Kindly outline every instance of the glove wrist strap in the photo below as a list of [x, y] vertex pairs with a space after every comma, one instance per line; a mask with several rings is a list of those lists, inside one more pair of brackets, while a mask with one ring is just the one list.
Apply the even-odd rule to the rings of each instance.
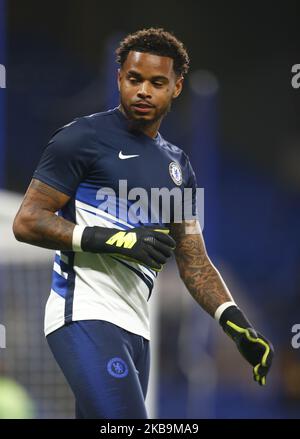
[[95, 226], [93, 227], [86, 227], [83, 232], [81, 241], [81, 245], [82, 251], [86, 252], [95, 253], [110, 253], [113, 249], [112, 247], [111, 251], [109, 247], [105, 244], [108, 239], [115, 233], [119, 231], [118, 229]]
[[223, 303], [219, 306], [215, 312], [214, 317], [219, 323], [220, 319], [220, 318], [223, 313], [227, 308], [232, 306], [236, 306], [235, 302], [233, 301], [230, 301]]
[[105, 241], [113, 234], [117, 232], [117, 229], [111, 228], [100, 227], [96, 226], [92, 227], [82, 226], [76, 225], [73, 231], [72, 240], [72, 248], [74, 252], [88, 252], [95, 253], [108, 252], [108, 250], [105, 246]]
[[81, 246], [82, 236], [84, 231], [86, 227], [84, 226], [75, 225], [75, 228], [73, 229], [72, 242], [72, 248], [74, 252], [81, 252], [83, 251]]
[[[219, 322], [225, 332], [234, 339], [239, 338], [240, 334], [235, 330], [233, 326], [245, 329], [254, 327], [252, 325], [241, 310], [234, 304], [227, 307], [223, 312], [220, 317]], [[232, 326], [229, 325], [228, 322], [230, 322], [234, 325]]]

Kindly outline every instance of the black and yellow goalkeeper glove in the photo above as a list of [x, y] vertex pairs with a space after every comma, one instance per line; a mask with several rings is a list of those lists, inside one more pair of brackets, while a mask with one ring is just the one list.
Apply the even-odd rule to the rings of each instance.
[[86, 227], [83, 232], [81, 240], [81, 247], [83, 251], [95, 253], [102, 253], [113, 254], [132, 261], [140, 263], [156, 271], [160, 271], [167, 260], [172, 254], [176, 244], [173, 238], [168, 235], [169, 230], [163, 227], [159, 228], [148, 227], [150, 226], [134, 228], [126, 231], [117, 229], [94, 226], [95, 227]]
[[255, 331], [253, 327], [239, 308], [234, 305], [225, 309], [221, 316], [219, 321], [225, 332], [227, 334], [233, 339], [236, 344], [238, 349], [242, 355], [253, 367], [253, 376], [255, 381], [262, 385], [266, 385], [266, 377], [271, 366], [274, 353], [272, 343], [259, 333]]

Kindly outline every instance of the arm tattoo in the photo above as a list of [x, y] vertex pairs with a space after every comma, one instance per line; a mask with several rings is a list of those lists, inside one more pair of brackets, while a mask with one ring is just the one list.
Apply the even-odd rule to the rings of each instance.
[[36, 212], [34, 207], [30, 210], [33, 215], [36, 213], [36, 220], [34, 226], [34, 232], [32, 233], [30, 243], [38, 246], [47, 248], [51, 249], [62, 250], [69, 251], [67, 250], [72, 250], [72, 236], [75, 225], [61, 217], [58, 216], [53, 213], [50, 213], [45, 210], [39, 210]]
[[30, 189], [34, 189], [39, 192], [39, 193], [51, 198], [54, 202], [57, 202], [59, 199], [59, 197], [53, 189], [47, 185], [43, 184], [39, 181], [33, 179], [30, 185]]
[[192, 296], [204, 310], [213, 316], [216, 310], [222, 303], [233, 300], [221, 276], [210, 260], [206, 252], [204, 241], [200, 233], [196, 234], [185, 233], [192, 230], [187, 229], [185, 223], [181, 224], [174, 224], [171, 233], [177, 244], [175, 252], [176, 260], [181, 278]]
[[33, 245], [51, 249], [62, 250], [72, 250], [72, 235], [75, 224], [55, 214], [55, 212], [68, 202], [69, 198], [68, 196], [37, 180], [32, 180], [15, 220], [22, 230], [22, 240]]

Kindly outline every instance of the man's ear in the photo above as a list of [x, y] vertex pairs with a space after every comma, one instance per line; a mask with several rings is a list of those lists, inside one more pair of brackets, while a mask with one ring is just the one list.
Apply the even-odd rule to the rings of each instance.
[[175, 88], [173, 94], [173, 99], [177, 98], [180, 94], [182, 90], [183, 86], [183, 80], [184, 80], [183, 76], [179, 76], [181, 77], [176, 78]]

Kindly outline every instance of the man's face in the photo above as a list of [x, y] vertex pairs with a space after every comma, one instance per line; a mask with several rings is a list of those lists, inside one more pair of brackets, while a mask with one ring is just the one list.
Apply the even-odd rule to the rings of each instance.
[[182, 87], [183, 77], [177, 77], [173, 69], [173, 59], [168, 57], [133, 51], [130, 51], [125, 62], [119, 71], [118, 78], [118, 82], [120, 93], [120, 98], [122, 106], [128, 118], [137, 122], [146, 123], [151, 123], [160, 119], [169, 111], [172, 100], [180, 94]]

